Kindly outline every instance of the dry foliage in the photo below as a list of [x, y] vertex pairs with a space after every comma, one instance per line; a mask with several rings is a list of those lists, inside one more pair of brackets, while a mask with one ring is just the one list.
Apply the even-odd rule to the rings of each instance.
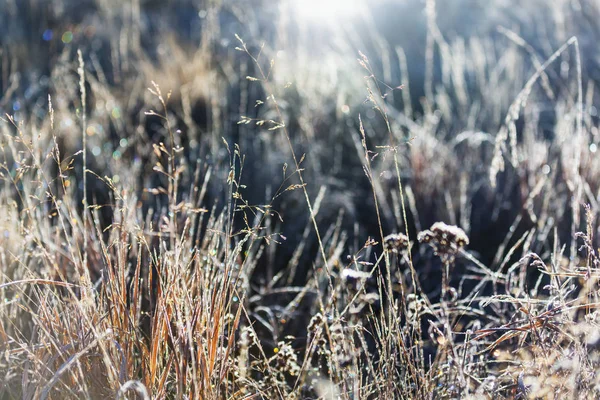
[[[0, 398], [43, 399], [185, 399], [393, 399], [600, 398], [600, 298], [600, 259], [597, 234], [600, 198], [599, 131], [595, 101], [597, 60], [587, 51], [600, 35], [595, 27], [600, 11], [586, 1], [529, 2], [522, 12], [492, 0], [481, 20], [502, 25], [489, 34], [452, 36], [439, 20], [440, 11], [453, 18], [453, 7], [427, 0], [422, 15], [424, 77], [410, 80], [411, 45], [397, 46], [366, 16], [360, 26], [310, 29], [264, 2], [180, 2], [179, 6], [201, 20], [194, 33], [181, 33], [171, 26], [151, 27], [173, 5], [135, 0], [118, 6], [102, 0], [84, 1], [78, 14], [72, 0], [58, 0], [56, 5], [28, 9], [11, 0], [2, 6], [6, 17], [56, 24], [42, 32], [45, 41], [57, 44], [53, 53], [25, 35], [0, 43], [0, 108], [6, 111], [0, 122], [0, 299]], [[546, 30], [544, 40], [536, 32], [511, 30], [512, 24]], [[30, 40], [32, 57], [22, 50]]]

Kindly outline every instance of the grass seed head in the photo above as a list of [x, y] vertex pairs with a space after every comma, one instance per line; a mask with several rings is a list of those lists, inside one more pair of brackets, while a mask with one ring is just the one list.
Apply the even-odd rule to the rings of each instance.
[[408, 236], [402, 233], [394, 233], [396, 234], [391, 234], [384, 237], [384, 247], [387, 251], [397, 253], [401, 253], [409, 249], [410, 243]]
[[448, 225], [442, 222], [435, 222], [429, 230], [426, 230], [419, 233], [418, 238], [419, 242], [428, 244], [432, 246], [439, 257], [450, 257], [452, 260], [462, 248], [469, 244], [469, 239], [465, 232], [459, 227], [452, 225]]

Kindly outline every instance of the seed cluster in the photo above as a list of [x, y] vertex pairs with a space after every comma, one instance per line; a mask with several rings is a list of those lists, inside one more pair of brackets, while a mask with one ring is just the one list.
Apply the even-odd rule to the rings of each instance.
[[287, 372], [292, 376], [297, 376], [300, 371], [300, 367], [298, 363], [297, 355], [291, 345], [282, 341], [278, 343], [278, 351], [276, 355], [276, 364], [279, 371], [283, 373]]
[[436, 254], [446, 260], [453, 260], [457, 253], [464, 247], [469, 244], [469, 239], [465, 232], [459, 227], [452, 225], [448, 225], [442, 222], [437, 222], [432, 225], [430, 229], [420, 232], [418, 236], [418, 242], [430, 244], [434, 249]]
[[383, 239], [384, 245], [385, 250], [396, 253], [401, 253], [409, 249], [410, 243], [408, 236], [402, 233], [397, 233], [388, 235]]

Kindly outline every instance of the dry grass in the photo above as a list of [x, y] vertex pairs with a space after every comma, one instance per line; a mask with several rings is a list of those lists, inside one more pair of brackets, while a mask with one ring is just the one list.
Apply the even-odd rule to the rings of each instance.
[[[598, 215], [600, 204], [599, 132], [595, 97], [598, 63], [590, 52], [600, 34], [593, 23], [600, 10], [584, 1], [530, 2], [521, 12], [496, 0], [480, 13], [480, 35], [454, 34], [439, 14], [456, 19], [455, 7], [429, 0], [415, 18], [424, 42], [391, 39], [375, 9], [382, 6], [401, 12], [403, 5], [376, 5], [350, 26], [315, 27], [289, 17], [285, 10], [261, 4], [180, 1], [179, 7], [199, 25], [175, 30], [178, 13], [161, 3], [137, 1], [117, 6], [102, 0], [86, 1], [76, 13], [70, 0], [45, 7], [24, 8], [8, 0], [1, 18], [16, 31], [0, 52], [0, 108], [6, 111], [0, 123], [0, 395], [8, 399], [150, 399], [300, 399], [596, 398], [600, 396]], [[10, 20], [39, 22], [50, 50], [34, 34], [22, 35]], [[423, 76], [411, 79], [418, 61]]]

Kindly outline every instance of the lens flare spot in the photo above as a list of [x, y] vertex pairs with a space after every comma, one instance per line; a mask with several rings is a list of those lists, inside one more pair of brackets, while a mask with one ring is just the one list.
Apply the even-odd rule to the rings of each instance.
[[43, 32], [42, 37], [42, 39], [45, 41], [50, 41], [53, 37], [53, 32], [51, 29], [47, 29]]
[[71, 31], [67, 31], [65, 32], [64, 32], [61, 38], [62, 42], [66, 44], [71, 43], [73, 39], [73, 34]]
[[112, 117], [116, 119], [119, 119], [121, 116], [121, 111], [119, 107], [114, 107], [111, 112]]

